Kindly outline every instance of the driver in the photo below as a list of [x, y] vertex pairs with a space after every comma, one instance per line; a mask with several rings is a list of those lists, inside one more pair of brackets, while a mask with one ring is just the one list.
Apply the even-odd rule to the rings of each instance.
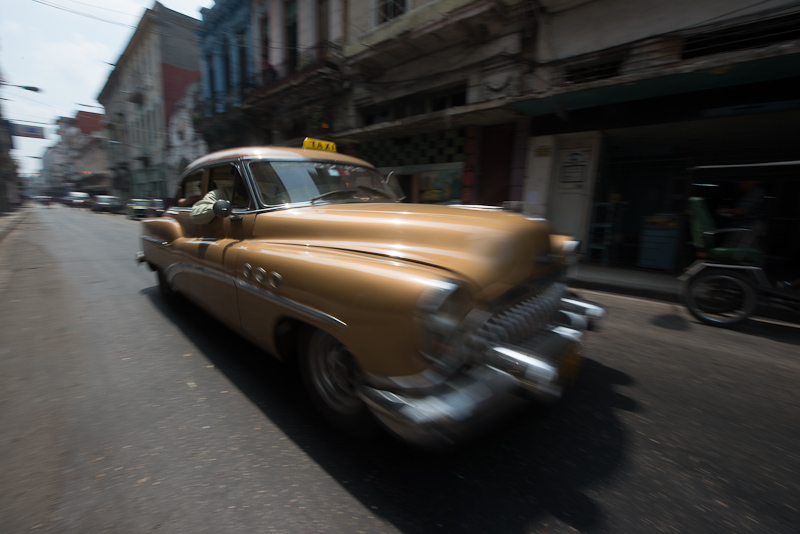
[[234, 176], [233, 185], [220, 187], [209, 191], [203, 198], [195, 203], [192, 208], [190, 213], [190, 217], [193, 222], [197, 224], [209, 224], [216, 216], [213, 211], [214, 204], [219, 200], [226, 200], [235, 208], [247, 207], [249, 203], [249, 198], [246, 189], [240, 176], [237, 170], [233, 168], [232, 173]]

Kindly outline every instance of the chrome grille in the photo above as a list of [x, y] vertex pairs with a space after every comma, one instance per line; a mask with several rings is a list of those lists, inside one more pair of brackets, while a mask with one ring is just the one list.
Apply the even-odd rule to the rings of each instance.
[[561, 283], [553, 283], [543, 290], [536, 292], [530, 293], [494, 312], [481, 328], [481, 338], [489, 343], [522, 346], [548, 325], [553, 323], [556, 315], [561, 307], [561, 299], [565, 294], [566, 286]]

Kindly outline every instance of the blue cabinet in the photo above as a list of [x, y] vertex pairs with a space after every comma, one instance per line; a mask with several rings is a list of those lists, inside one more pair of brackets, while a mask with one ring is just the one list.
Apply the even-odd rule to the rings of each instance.
[[680, 229], [677, 223], [677, 219], [673, 221], [667, 220], [668, 225], [660, 224], [648, 224], [648, 219], [645, 219], [640, 239], [638, 266], [670, 271], [674, 269], [680, 235]]

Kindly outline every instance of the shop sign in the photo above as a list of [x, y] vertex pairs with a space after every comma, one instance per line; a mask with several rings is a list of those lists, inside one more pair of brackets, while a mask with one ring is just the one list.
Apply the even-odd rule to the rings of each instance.
[[26, 125], [14, 123], [10, 123], [11, 136], [45, 139], [44, 128], [39, 126]]
[[571, 184], [581, 183], [585, 182], [589, 159], [587, 152], [576, 150], [574, 151], [566, 151], [561, 167], [560, 179], [560, 183]]

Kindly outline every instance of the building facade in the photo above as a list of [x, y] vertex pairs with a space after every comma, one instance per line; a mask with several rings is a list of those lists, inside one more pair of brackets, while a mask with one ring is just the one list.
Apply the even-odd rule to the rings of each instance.
[[[57, 133], [60, 139], [53, 148], [53, 157], [47, 157], [46, 181], [52, 184], [54, 189], [86, 192], [93, 196], [99, 194], [114, 194], [111, 173], [108, 167], [107, 152], [107, 142], [104, 115], [79, 110], [74, 117], [60, 117], [57, 122]], [[43, 169], [46, 164], [43, 159]]]
[[532, 54], [531, 3], [519, 1], [449, 0], [370, 3], [362, 0], [354, 0], [347, 11], [348, 38], [344, 50], [345, 61], [351, 76], [351, 95], [343, 130], [334, 135], [341, 140], [358, 140], [360, 153], [373, 155], [381, 168], [396, 170], [410, 199], [419, 202], [459, 202], [495, 205], [522, 199], [524, 141], [527, 136], [526, 120], [508, 107], [511, 98], [521, 96], [521, 79], [528, 67], [525, 58]]
[[[250, 46], [224, 46], [224, 53], [204, 57], [204, 78], [214, 76], [214, 81], [204, 81], [203, 134], [211, 148], [248, 144], [299, 144], [306, 135], [334, 139], [345, 152], [366, 157], [381, 168], [397, 172], [411, 202], [463, 202], [497, 204], [522, 198], [527, 118], [509, 108], [509, 100], [520, 95], [522, 77], [529, 65], [521, 59], [531, 54], [532, 37], [526, 27], [533, 12], [528, 1], [461, 0], [368, 2], [336, 0], [257, 0], [250, 4]], [[247, 33], [241, 30], [242, 4], [230, 0], [218, 3], [204, 18], [202, 36], [241, 35], [237, 43], [247, 42]], [[249, 85], [236, 84], [244, 72], [253, 72]], [[237, 58], [250, 62], [250, 71], [237, 66]], [[218, 37], [207, 47], [220, 49]], [[227, 87], [227, 92], [212, 92], [211, 88]]]
[[188, 88], [185, 95], [176, 105], [168, 126], [168, 135], [169, 139], [166, 160], [168, 175], [166, 187], [168, 194], [173, 194], [177, 189], [177, 180], [184, 169], [193, 161], [209, 152], [208, 146], [195, 128], [195, 123], [194, 119], [196, 106], [201, 90], [200, 81], [192, 83]]
[[178, 103], [184, 96], [189, 85], [200, 79], [199, 47], [196, 34], [198, 26], [198, 20], [171, 10], [156, 2], [152, 9], [147, 9], [125, 49], [97, 99], [106, 108], [109, 152], [109, 165], [113, 173], [114, 188], [124, 198], [142, 197], [146, 198], [163, 197], [169, 195], [168, 185], [174, 178], [166, 161], [169, 139], [167, 128]]
[[[210, 147], [271, 143], [298, 146], [304, 136], [317, 136], [336, 141], [342, 151], [366, 158], [384, 171], [395, 170], [410, 201], [501, 205], [510, 202], [529, 214], [549, 218], [555, 231], [581, 238], [585, 260], [677, 272], [691, 259], [682, 207], [689, 195], [704, 194], [712, 205], [733, 201], [732, 181], [753, 175], [752, 167], [729, 166], [798, 161], [800, 62], [800, 6], [790, 0], [711, 0], [703, 2], [676, 0], [255, 0], [249, 5], [250, 31], [243, 30], [244, 2], [218, 2], [219, 16], [203, 18], [207, 36], [226, 31], [244, 46], [226, 48], [227, 56], [251, 67], [223, 68], [228, 94], [204, 93], [204, 135]], [[789, 239], [800, 243], [800, 226], [791, 201], [799, 197], [797, 165], [777, 165], [759, 174], [772, 198], [769, 255]], [[653, 232], [669, 234], [664, 243], [649, 240]], [[235, 5], [239, 8], [227, 21], [223, 15]], [[250, 84], [236, 84], [250, 71]], [[217, 132], [238, 132], [228, 139]], [[221, 87], [216, 77], [207, 87]]]
[[211, 149], [252, 144], [247, 116], [241, 112], [242, 103], [247, 94], [254, 89], [254, 51], [252, 45], [251, 0], [220, 0], [211, 8], [201, 9], [202, 21], [198, 34], [200, 41], [200, 59], [202, 74], [202, 100], [197, 101], [199, 114], [198, 126]]
[[[568, 0], [538, 1], [535, 69], [525, 81], [526, 93], [511, 106], [530, 120], [524, 201], [526, 212], [550, 218], [556, 231], [579, 236], [584, 242], [583, 254], [589, 261], [678, 272], [694, 259], [694, 251], [685, 245], [689, 241], [684, 209], [686, 199], [694, 194], [706, 197], [713, 208], [736, 201], [735, 180], [759, 179], [769, 195], [768, 232], [761, 243], [775, 265], [786, 264], [785, 244], [800, 241], [800, 219], [795, 214], [800, 185], [799, 166], [783, 164], [800, 159], [800, 99], [800, 5], [786, 1], [750, 2], [743, 0], [707, 1], [672, 0], [580, 2]], [[781, 163], [757, 168], [751, 164]]]
[[199, 118], [198, 126], [211, 149], [245, 145], [272, 144], [294, 144], [307, 135], [321, 135], [326, 133], [333, 118], [331, 111], [343, 98], [337, 53], [341, 45], [343, 23], [342, 2], [326, 0], [226, 0], [203, 12], [202, 30], [203, 100], [198, 103]]

